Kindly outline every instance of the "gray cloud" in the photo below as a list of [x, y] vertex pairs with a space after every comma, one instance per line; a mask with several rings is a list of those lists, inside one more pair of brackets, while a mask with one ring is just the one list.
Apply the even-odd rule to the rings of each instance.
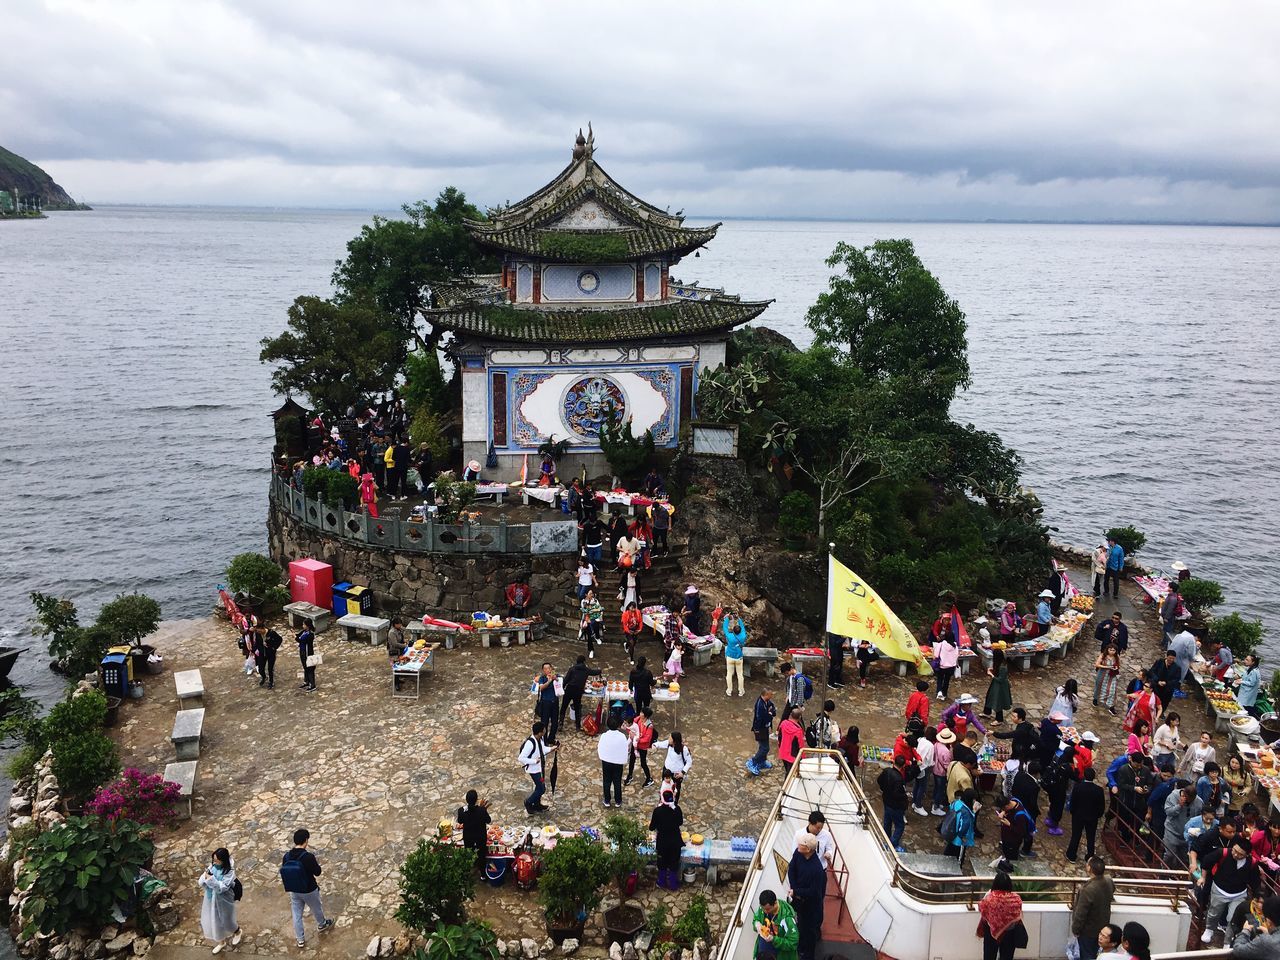
[[6, 54], [0, 61], [0, 127], [5, 145], [46, 165], [74, 194], [92, 199], [394, 205], [456, 182], [483, 203], [515, 198], [540, 185], [566, 163], [571, 134], [590, 118], [596, 126], [601, 161], [634, 189], [687, 210], [723, 215], [1011, 217], [1280, 220], [1280, 77], [1274, 58], [1280, 9], [1262, 2], [1160, 5], [1072, 4], [770, 4], [398, 3], [365, 5], [207, 0], [184, 4], [51, 0], [6, 11]]

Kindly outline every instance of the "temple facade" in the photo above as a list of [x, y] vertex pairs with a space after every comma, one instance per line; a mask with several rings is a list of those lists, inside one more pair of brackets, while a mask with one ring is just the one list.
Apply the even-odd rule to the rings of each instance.
[[476, 242], [501, 257], [502, 272], [441, 292], [430, 320], [454, 335], [448, 350], [462, 373], [464, 457], [487, 465], [486, 476], [513, 480], [527, 453], [534, 471], [536, 449], [542, 441], [569, 439], [571, 446], [561, 473], [585, 467], [592, 475], [609, 471], [598, 442], [600, 428], [610, 415], [631, 423], [636, 437], [651, 429], [658, 447], [675, 448], [683, 428], [695, 415], [699, 375], [724, 363], [729, 332], [761, 314], [772, 301], [746, 302], [721, 290], [672, 279], [671, 268], [714, 238], [719, 226], [686, 227], [682, 218], [646, 203], [615, 182], [595, 160], [593, 139], [578, 134], [570, 163], [554, 180], [517, 204], [490, 211], [490, 219], [467, 226]]

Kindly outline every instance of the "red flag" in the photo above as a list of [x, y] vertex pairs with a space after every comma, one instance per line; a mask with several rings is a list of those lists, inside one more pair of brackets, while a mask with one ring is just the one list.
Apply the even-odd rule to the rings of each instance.
[[951, 612], [951, 619], [953, 638], [959, 648], [963, 649], [971, 647], [971, 640], [956, 606], [953, 604]]

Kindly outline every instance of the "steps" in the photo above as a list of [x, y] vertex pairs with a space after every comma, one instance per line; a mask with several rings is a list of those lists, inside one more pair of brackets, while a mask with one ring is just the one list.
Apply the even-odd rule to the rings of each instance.
[[[674, 546], [670, 554], [652, 559], [650, 568], [640, 580], [645, 604], [660, 603], [669, 604], [683, 593], [686, 585], [680, 562], [686, 552], [684, 545]], [[573, 585], [569, 585], [564, 592], [553, 599], [546, 598], [540, 611], [545, 627], [544, 637], [577, 643], [581, 618], [580, 607]], [[605, 610], [604, 635], [606, 643], [619, 643], [621, 636], [619, 621], [621, 606], [617, 598], [618, 573], [605, 559], [605, 569], [598, 572], [597, 577], [600, 584], [598, 595]]]

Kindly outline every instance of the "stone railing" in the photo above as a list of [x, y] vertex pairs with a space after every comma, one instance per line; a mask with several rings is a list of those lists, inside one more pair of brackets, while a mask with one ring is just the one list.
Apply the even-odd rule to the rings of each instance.
[[491, 524], [478, 523], [444, 524], [428, 520], [420, 522], [401, 519], [398, 510], [389, 510], [385, 516], [374, 518], [362, 511], [349, 511], [339, 507], [331, 507], [289, 486], [282, 478], [276, 476], [271, 479], [270, 498], [279, 510], [306, 526], [332, 537], [353, 543], [406, 552], [466, 554], [552, 554], [577, 552], [577, 527], [573, 520], [562, 520], [525, 524], [509, 524], [502, 518]]

